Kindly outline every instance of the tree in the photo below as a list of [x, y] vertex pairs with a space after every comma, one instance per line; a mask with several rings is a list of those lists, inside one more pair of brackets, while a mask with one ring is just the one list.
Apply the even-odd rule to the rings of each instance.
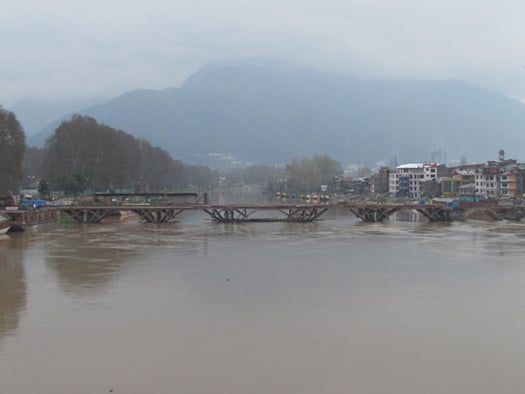
[[41, 178], [38, 183], [37, 188], [38, 192], [41, 197], [50, 197], [51, 191], [50, 184], [45, 178]]
[[40, 148], [26, 146], [24, 157], [24, 161], [23, 165], [24, 171], [24, 178], [32, 177], [41, 178], [44, 174], [43, 167], [43, 163], [45, 155], [45, 150]]
[[65, 194], [77, 196], [81, 194], [83, 191], [87, 189], [88, 183], [88, 179], [84, 175], [80, 174], [73, 174], [59, 177], [56, 181], [56, 185], [58, 189], [62, 190]]
[[292, 191], [303, 192], [318, 190], [321, 184], [327, 184], [333, 176], [337, 174], [340, 164], [326, 155], [317, 155], [312, 158], [295, 159], [286, 167], [289, 176], [288, 183], [288, 189]]
[[129, 134], [99, 123], [93, 118], [75, 115], [70, 121], [63, 122], [47, 140], [43, 162], [44, 176], [51, 181], [55, 190], [62, 190], [75, 195], [89, 186], [98, 189], [133, 188], [137, 191], [150, 192], [175, 190], [179, 186], [190, 184], [201, 186], [213, 185], [219, 174], [207, 167], [187, 165], [172, 158], [165, 150], [153, 146], [145, 140], [138, 140]]
[[44, 160], [45, 175], [54, 180], [71, 177], [76, 176], [81, 176], [85, 179], [90, 179], [94, 187], [103, 188], [119, 188], [130, 187], [136, 178], [140, 164], [140, 155], [137, 140], [129, 134], [98, 123], [91, 117], [74, 116], [70, 121], [63, 122], [46, 142], [46, 152]]
[[322, 184], [328, 183], [334, 175], [336, 175], [341, 167], [340, 163], [327, 155], [314, 155], [313, 160], [315, 165], [318, 169], [320, 176], [320, 180]]
[[358, 169], [357, 174], [358, 177], [367, 177], [371, 176], [372, 172], [373, 172], [371, 167], [369, 165], [365, 165], [363, 166], [362, 166]]
[[318, 189], [321, 182], [321, 177], [319, 171], [314, 162], [311, 158], [303, 158], [301, 159], [294, 159], [286, 168], [289, 175], [288, 186], [289, 190], [293, 191], [306, 192], [316, 190]]
[[0, 106], [0, 195], [11, 193], [17, 189], [23, 174], [23, 163], [25, 148], [25, 134], [20, 124], [13, 113], [5, 110]]
[[279, 166], [272, 165], [274, 166], [259, 164], [242, 167], [237, 167], [230, 169], [226, 174], [227, 184], [257, 184], [262, 185], [275, 183], [284, 177], [284, 168]]

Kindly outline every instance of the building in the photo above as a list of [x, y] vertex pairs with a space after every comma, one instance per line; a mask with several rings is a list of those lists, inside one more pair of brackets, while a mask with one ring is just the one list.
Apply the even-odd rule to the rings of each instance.
[[454, 198], [464, 193], [464, 191], [469, 189], [461, 189], [465, 185], [474, 184], [476, 174], [475, 170], [469, 169], [460, 169], [456, 168], [451, 170], [451, 176], [447, 177], [443, 177], [440, 179], [441, 185], [441, 193], [443, 197]]
[[505, 160], [503, 151], [501, 149], [498, 161], [488, 161], [488, 163], [464, 165], [451, 169], [453, 179], [460, 179], [459, 189], [454, 187], [458, 184], [448, 186], [448, 180], [444, 180], [442, 184], [443, 194], [450, 192], [450, 196], [453, 197], [460, 195], [465, 196], [467, 191], [472, 192], [472, 196], [477, 198], [502, 199], [521, 199], [525, 191], [525, 164], [519, 164], [516, 160], [510, 159]]
[[423, 184], [429, 181], [437, 182], [438, 178], [448, 174], [448, 172], [445, 166], [434, 163], [418, 163], [414, 164], [406, 164], [398, 166], [389, 174], [389, 192], [391, 196], [396, 197], [421, 198], [424, 195], [422, 187]]
[[371, 176], [371, 181], [373, 188], [373, 192], [376, 194], [385, 194], [389, 193], [389, 180], [390, 168], [386, 166], [381, 166], [378, 173]]
[[363, 177], [339, 176], [335, 176], [332, 180], [328, 186], [328, 192], [349, 195], [357, 197], [365, 197], [373, 193], [374, 187], [369, 178]]
[[486, 167], [476, 173], [476, 193], [489, 198], [506, 198], [511, 199], [522, 198], [524, 191], [524, 183], [525, 165], [516, 163], [516, 160], [507, 160], [496, 162], [488, 162]]

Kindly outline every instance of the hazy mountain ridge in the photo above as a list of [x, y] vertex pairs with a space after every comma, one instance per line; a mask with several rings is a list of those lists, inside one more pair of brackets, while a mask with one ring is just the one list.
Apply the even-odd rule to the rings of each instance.
[[[349, 76], [335, 75], [305, 68], [247, 63], [206, 65], [179, 87], [160, 91], [144, 90], [129, 92], [104, 104], [94, 106], [80, 112], [112, 127], [124, 130], [168, 150], [175, 158], [191, 162], [203, 161], [210, 152], [231, 153], [244, 160], [272, 163], [284, 163], [295, 157], [328, 154], [344, 163], [373, 163], [380, 160], [388, 161], [396, 154], [401, 162], [429, 160], [431, 152], [443, 149], [449, 159], [459, 159], [462, 155], [473, 161], [495, 159], [499, 149], [504, 148], [509, 156], [520, 158], [519, 146], [525, 142], [525, 105], [495, 92], [479, 88], [462, 81], [399, 81], [359, 80]], [[59, 125], [60, 120], [29, 139], [29, 144], [40, 144]]]
[[89, 107], [102, 100], [93, 98], [84, 100], [48, 100], [40, 99], [20, 101], [4, 108], [15, 113], [18, 119], [23, 125], [26, 135], [32, 135], [41, 131], [43, 125], [49, 124], [51, 122], [55, 122], [58, 117], [62, 117], [65, 113], [69, 113]]

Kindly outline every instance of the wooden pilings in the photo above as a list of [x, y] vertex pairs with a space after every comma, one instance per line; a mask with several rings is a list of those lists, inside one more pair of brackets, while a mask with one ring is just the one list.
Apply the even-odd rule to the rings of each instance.
[[98, 208], [92, 207], [69, 207], [60, 209], [63, 212], [69, 216], [75, 221], [79, 223], [100, 223], [103, 219], [116, 212], [123, 211], [131, 211], [138, 215], [144, 222], [151, 223], [168, 223], [174, 221], [175, 219], [184, 209], [180, 208], [167, 208], [137, 207], [129, 208], [129, 207], [120, 209], [113, 207], [102, 207]]
[[325, 212], [329, 209], [328, 208], [306, 207], [301, 207], [297, 208], [291, 208], [286, 211], [279, 210], [286, 215], [286, 221], [293, 222], [312, 222], [314, 221]]
[[361, 206], [350, 206], [349, 210], [360, 219], [365, 222], [381, 222], [387, 219], [392, 214], [402, 208], [399, 206], [392, 206], [370, 205], [363, 205]]
[[61, 211], [68, 215], [75, 221], [81, 223], [98, 223], [101, 221], [111, 213], [111, 211], [105, 209], [89, 208], [74, 208], [72, 207], [67, 209], [61, 209]]
[[[78, 222], [83, 223], [98, 223], [113, 212], [122, 211], [130, 211], [135, 213], [146, 223], [167, 223], [175, 221], [177, 216], [185, 210], [198, 210], [206, 212], [213, 220], [219, 223], [264, 222], [276, 221], [308, 223], [316, 220], [329, 209], [347, 209], [364, 222], [382, 222], [386, 220], [394, 213], [400, 210], [415, 210], [432, 222], [449, 222], [464, 215], [464, 211], [440, 204], [417, 204], [341, 203], [339, 204], [292, 204], [270, 205], [241, 205], [237, 204], [221, 205], [205, 205], [201, 204], [191, 205], [181, 204], [177, 205], [105, 206], [74, 206], [53, 208], [64, 212]], [[519, 220], [524, 214], [523, 208], [512, 210], [508, 209], [498, 213], [495, 217], [515, 218]], [[259, 213], [263, 211], [271, 211], [278, 214], [278, 217], [270, 217]], [[260, 215], [255, 215], [256, 211]]]
[[184, 209], [165, 208], [153, 209], [148, 209], [141, 208], [137, 209], [133, 209], [132, 211], [139, 215], [141, 219], [145, 222], [150, 223], [167, 223], [175, 221], [175, 219]]
[[494, 221], [503, 220], [503, 219], [507, 220], [520, 221], [525, 215], [525, 211], [523, 207], [519, 206], [495, 206], [493, 207], [484, 207], [480, 208], [476, 207], [472, 207], [465, 210], [464, 211], [463, 215], [465, 219], [477, 219]]
[[204, 208], [203, 210], [210, 215], [213, 220], [219, 223], [229, 223], [242, 222], [249, 221], [249, 217], [256, 211], [254, 209], [250, 210], [247, 208]]
[[431, 221], [436, 222], [448, 222], [453, 220], [453, 208], [439, 204], [404, 205], [382, 204], [349, 204], [348, 209], [356, 216], [364, 222], [382, 222], [388, 219], [389, 216], [402, 209], [411, 209], [415, 210]]
[[[273, 222], [277, 221], [290, 222], [311, 222], [315, 220], [327, 210], [328, 208], [313, 206], [295, 206], [287, 208], [279, 207], [266, 206], [262, 207], [240, 207], [236, 208], [230, 207], [222, 207], [204, 208], [203, 210], [210, 215], [213, 220], [219, 223], [257, 222]], [[273, 218], [265, 217], [254, 218], [252, 215], [259, 210], [281, 212], [282, 216]]]
[[433, 222], [448, 222], [452, 221], [452, 210], [450, 207], [442, 205], [416, 205], [413, 210], [415, 210], [424, 216], [429, 220]]

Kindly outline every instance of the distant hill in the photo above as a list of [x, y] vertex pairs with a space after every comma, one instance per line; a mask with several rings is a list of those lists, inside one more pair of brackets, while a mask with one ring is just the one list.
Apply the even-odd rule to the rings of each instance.
[[[108, 102], [79, 111], [115, 128], [121, 129], [168, 150], [174, 158], [190, 162], [210, 163], [210, 158], [230, 154], [239, 160], [269, 163], [285, 163], [297, 157], [327, 154], [344, 163], [370, 164], [380, 161], [388, 163], [394, 156], [401, 162], [430, 160], [432, 153], [440, 151], [449, 160], [465, 157], [471, 162], [495, 159], [500, 148], [506, 149], [507, 156], [519, 159], [525, 142], [525, 105], [501, 94], [474, 86], [462, 81], [403, 81], [361, 80], [348, 76], [330, 74], [307, 68], [297, 68], [284, 65], [247, 62], [204, 66], [180, 87], [160, 91], [146, 90], [132, 91]], [[59, 124], [59, 120], [28, 139], [30, 145], [41, 145]]]
[[27, 136], [33, 135], [42, 130], [42, 125], [46, 125], [52, 122], [56, 122], [57, 118], [62, 117], [65, 113], [69, 113], [86, 108], [102, 101], [101, 99], [79, 100], [54, 100], [50, 101], [41, 99], [42, 100], [26, 100], [18, 102], [6, 108], [16, 114], [18, 120], [22, 125]]

